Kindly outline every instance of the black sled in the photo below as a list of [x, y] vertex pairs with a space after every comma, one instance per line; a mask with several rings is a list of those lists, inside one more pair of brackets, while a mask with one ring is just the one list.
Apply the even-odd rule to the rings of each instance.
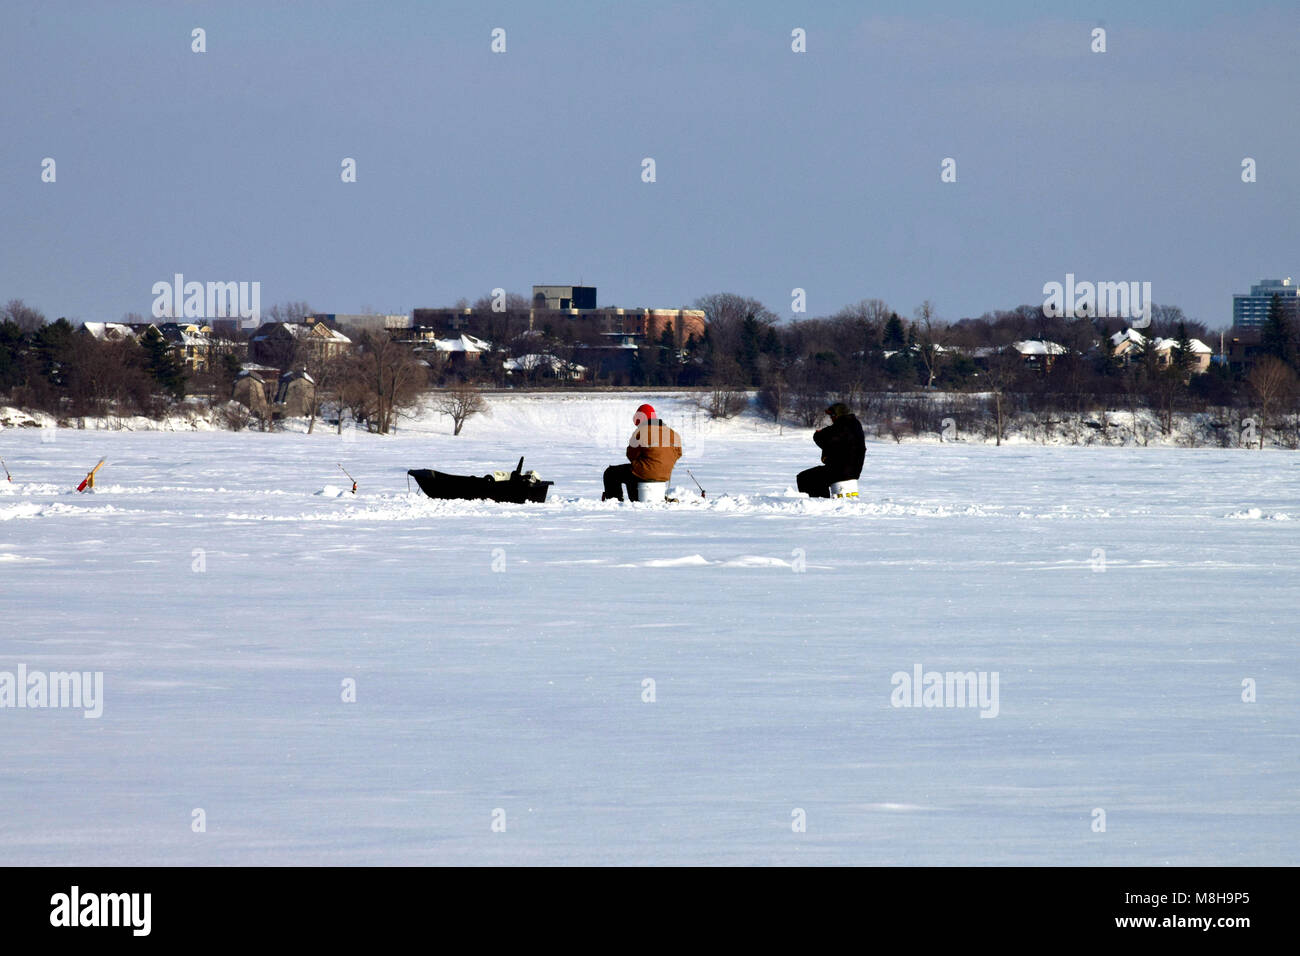
[[509, 476], [508, 480], [496, 480], [491, 476], [484, 477], [452, 475], [428, 469], [409, 470], [408, 474], [428, 497], [436, 499], [485, 500], [507, 503], [540, 503], [545, 501], [549, 489], [554, 482], [538, 480], [532, 473], [525, 475], [522, 470], [523, 460], [522, 456], [515, 470]]

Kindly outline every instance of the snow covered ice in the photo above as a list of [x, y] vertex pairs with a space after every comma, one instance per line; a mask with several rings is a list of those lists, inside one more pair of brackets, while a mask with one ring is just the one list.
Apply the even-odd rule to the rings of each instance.
[[[744, 418], [720, 423], [671, 396], [500, 396], [457, 437], [432, 413], [386, 438], [362, 434], [99, 431], [4, 429], [0, 448], [15, 481], [0, 484], [0, 670], [104, 672], [101, 718], [66, 709], [1, 709], [0, 848], [9, 864], [836, 863], [873, 864], [1300, 864], [1300, 679], [1297, 644], [1300, 478], [1294, 453], [1233, 450], [869, 442], [859, 501], [810, 501], [791, 492], [796, 472], [817, 462], [809, 431]], [[602, 468], [622, 460], [632, 407], [649, 397], [687, 444], [673, 481], [680, 504], [600, 503]], [[519, 455], [555, 487], [541, 506], [429, 500], [406, 483], [408, 467], [475, 475], [513, 467]], [[997, 717], [983, 720], [977, 707], [894, 707], [892, 677], [915, 669], [998, 674]], [[71, 491], [100, 456], [108, 459], [90, 495]], [[354, 497], [337, 466], [341, 460], [360, 485]], [[686, 467], [709, 491], [701, 500]]]

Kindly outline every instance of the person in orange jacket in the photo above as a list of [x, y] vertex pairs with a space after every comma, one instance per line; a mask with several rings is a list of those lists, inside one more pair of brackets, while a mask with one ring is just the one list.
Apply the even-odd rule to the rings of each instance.
[[678, 433], [662, 422], [651, 405], [641, 404], [634, 415], [635, 430], [626, 450], [629, 464], [613, 465], [606, 469], [603, 476], [604, 490], [601, 501], [611, 499], [624, 500], [623, 489], [627, 488], [628, 496], [634, 501], [637, 497], [637, 488], [640, 482], [670, 482], [673, 468], [682, 455], [682, 441]]

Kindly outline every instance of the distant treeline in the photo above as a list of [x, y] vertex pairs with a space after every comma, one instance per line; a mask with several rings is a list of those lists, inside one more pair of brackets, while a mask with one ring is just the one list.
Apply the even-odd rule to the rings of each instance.
[[[696, 301], [706, 318], [703, 335], [675, 340], [667, 331], [655, 342], [640, 341], [616, 373], [605, 373], [590, 357], [609, 345], [598, 325], [557, 314], [529, 315], [520, 296], [503, 315], [478, 302], [468, 313], [464, 331], [491, 342], [494, 351], [459, 361], [401, 333], [354, 335], [354, 354], [342, 363], [299, 353], [276, 365], [302, 365], [320, 385], [311, 412], [347, 413], [386, 431], [396, 410], [410, 406], [420, 389], [472, 385], [684, 387], [709, 391], [711, 413], [731, 416], [746, 404], [745, 391], [757, 391], [762, 406], [775, 419], [813, 425], [830, 399], [869, 409], [868, 396], [921, 391], [971, 394], [1001, 424], [1011, 415], [1068, 413], [1076, 418], [1108, 409], [1151, 411], [1168, 431], [1176, 414], [1254, 408], [1270, 420], [1296, 415], [1299, 330], [1288, 312], [1274, 308], [1249, 363], [1214, 362], [1199, 375], [1187, 344], [1198, 339], [1217, 350], [1219, 336], [1170, 306], [1153, 306], [1150, 325], [1141, 330], [1147, 345], [1116, 356], [1110, 336], [1126, 324], [1047, 316], [1039, 306], [1025, 306], [944, 324], [927, 301], [906, 319], [879, 300], [865, 300], [829, 316], [783, 321], [756, 299], [721, 292]], [[0, 395], [13, 405], [58, 415], [163, 414], [187, 395], [200, 395], [217, 404], [228, 401], [247, 352], [210, 356], [199, 371], [179, 360], [171, 344], [149, 331], [137, 341], [105, 341], [80, 332], [65, 319], [52, 322], [17, 299], [0, 309]], [[1060, 345], [1060, 354], [1026, 355], [1011, 346], [1028, 340]], [[507, 372], [505, 359], [540, 354], [557, 360]], [[1162, 362], [1152, 346], [1159, 337], [1176, 343]]]
[[[725, 293], [703, 297], [694, 304], [706, 314], [705, 333], [677, 344], [666, 331], [657, 341], [641, 341], [631, 360], [616, 371], [603, 373], [592, 355], [602, 347], [604, 330], [597, 320], [529, 312], [523, 297], [511, 297], [511, 309], [495, 314], [484, 299], [467, 308], [463, 330], [492, 343], [504, 357], [541, 352], [557, 357], [565, 367], [583, 366], [583, 381], [600, 385], [689, 388], [723, 386], [843, 393], [935, 387], [960, 391], [986, 391], [993, 355], [1025, 340], [1047, 341], [1063, 347], [1065, 355], [1042, 364], [1027, 363], [1023, 388], [1105, 392], [1133, 389], [1110, 381], [1126, 374], [1142, 378], [1156, 363], [1119, 361], [1109, 348], [1109, 336], [1127, 327], [1122, 320], [1098, 321], [1047, 316], [1040, 306], [1024, 306], [949, 323], [939, 320], [928, 302], [905, 319], [880, 300], [865, 300], [828, 316], [784, 321], [756, 299]], [[1177, 307], [1156, 305], [1142, 335], [1148, 339], [1199, 340], [1218, 352], [1219, 334], [1188, 318]], [[470, 378], [484, 383], [574, 381], [544, 365], [532, 376], [506, 376], [498, 363], [485, 358], [477, 363], [447, 364], [438, 371], [442, 380]], [[1188, 399], [1218, 402], [1245, 399], [1244, 368], [1220, 368], [1212, 380], [1187, 380]], [[1280, 313], [1272, 347], [1266, 333], [1260, 354], [1273, 354], [1295, 370], [1296, 331], [1286, 313]], [[1185, 374], [1187, 363], [1180, 360], [1174, 365]]]
[[[11, 301], [0, 316], [0, 393], [11, 405], [56, 415], [87, 416], [110, 414], [139, 414], [158, 418], [183, 398], [192, 382], [170, 345], [156, 331], [145, 334], [140, 340], [102, 341], [80, 332], [64, 317], [48, 324], [39, 313]], [[226, 380], [232, 381], [240, 366], [234, 356], [224, 367]]]

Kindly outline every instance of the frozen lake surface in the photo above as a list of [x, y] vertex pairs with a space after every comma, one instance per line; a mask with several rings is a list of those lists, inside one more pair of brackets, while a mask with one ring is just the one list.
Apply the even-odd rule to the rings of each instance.
[[[676, 476], [680, 505], [599, 503], [601, 470], [621, 460], [638, 397], [507, 397], [453, 438], [444, 418], [424, 417], [393, 436], [63, 431], [0, 430], [13, 483], [0, 482], [0, 672], [103, 671], [102, 717], [70, 709], [0, 708], [0, 852], [9, 864], [851, 863], [856, 864], [1300, 864], [1300, 458], [1291, 452], [869, 443], [860, 501], [809, 501], [790, 492], [796, 472], [817, 462], [809, 431], [746, 419], [716, 424], [678, 399], [656, 402], [688, 446]], [[513, 467], [519, 455], [556, 486], [544, 506], [432, 501], [407, 488], [408, 467], [476, 474]], [[898, 707], [897, 676], [919, 669], [997, 677], [996, 717], [991, 706]], [[100, 456], [108, 459], [92, 495], [70, 491]], [[684, 469], [694, 470], [710, 495], [700, 500]], [[353, 498], [338, 461], [361, 483]]]

